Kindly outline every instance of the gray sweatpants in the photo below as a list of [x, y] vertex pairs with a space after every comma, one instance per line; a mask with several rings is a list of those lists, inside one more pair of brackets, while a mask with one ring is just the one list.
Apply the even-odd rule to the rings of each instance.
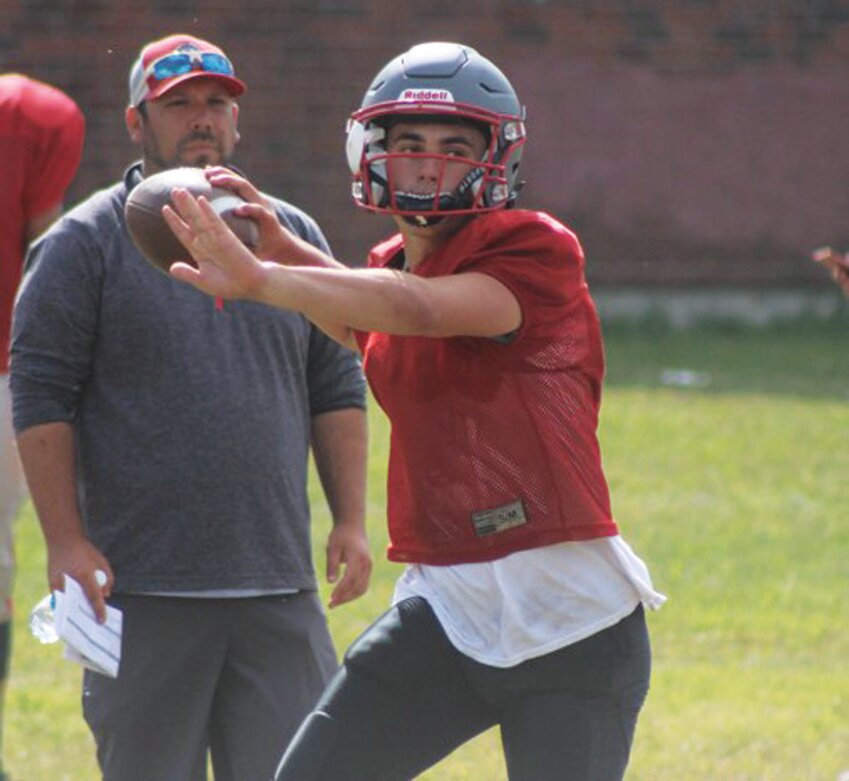
[[239, 781], [270, 778], [283, 750], [338, 665], [321, 606], [315, 592], [304, 592], [292, 595], [253, 598], [207, 599], [137, 596], [119, 596], [109, 602], [124, 611], [121, 666], [117, 680], [86, 670], [83, 689], [83, 712], [97, 744], [97, 754], [104, 781], [201, 781], [206, 779], [207, 752], [210, 751], [216, 781]]

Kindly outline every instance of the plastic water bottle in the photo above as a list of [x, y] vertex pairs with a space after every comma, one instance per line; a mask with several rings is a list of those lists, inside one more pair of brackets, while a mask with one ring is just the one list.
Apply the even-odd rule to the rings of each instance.
[[52, 593], [47, 595], [37, 603], [30, 613], [29, 620], [29, 628], [34, 637], [44, 644], [57, 642], [59, 638], [55, 628], [55, 619], [54, 615], [55, 605], [55, 598]]
[[[34, 637], [44, 644], [56, 643], [59, 639], [55, 626], [55, 613], [56, 599], [54, 594], [50, 593], [40, 600], [31, 611], [29, 618], [29, 628]], [[95, 572], [95, 578], [98, 585], [102, 587], [107, 583], [106, 573], [98, 568]]]

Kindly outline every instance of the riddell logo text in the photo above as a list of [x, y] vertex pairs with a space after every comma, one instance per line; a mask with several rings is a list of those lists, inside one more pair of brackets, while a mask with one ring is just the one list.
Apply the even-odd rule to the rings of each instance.
[[407, 89], [402, 92], [399, 100], [404, 101], [448, 102], [454, 102], [453, 96], [451, 92], [447, 90], [413, 89]]

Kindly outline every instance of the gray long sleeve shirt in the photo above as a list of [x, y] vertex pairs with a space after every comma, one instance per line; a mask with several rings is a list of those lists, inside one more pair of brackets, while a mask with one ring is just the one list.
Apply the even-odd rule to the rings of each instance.
[[[272, 590], [316, 588], [311, 558], [306, 480], [312, 415], [364, 405], [364, 384], [358, 359], [317, 330], [303, 316], [250, 302], [226, 302], [220, 311], [209, 296], [173, 280], [145, 262], [129, 238], [122, 213], [128, 190], [140, 177], [134, 166], [122, 182], [99, 192], [67, 214], [33, 248], [14, 312], [11, 373], [14, 425], [18, 432], [39, 424], [61, 421], [73, 424], [76, 438], [79, 503], [87, 536], [107, 556], [116, 575], [115, 592], [182, 592], [204, 590]], [[275, 203], [281, 223], [324, 250], [327, 246], [315, 222], [289, 204]]]

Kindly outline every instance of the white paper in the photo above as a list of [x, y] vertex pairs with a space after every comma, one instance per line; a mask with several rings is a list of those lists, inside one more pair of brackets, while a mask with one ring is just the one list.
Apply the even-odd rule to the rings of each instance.
[[66, 643], [65, 658], [113, 678], [117, 677], [121, 657], [122, 614], [119, 609], [106, 605], [107, 618], [105, 624], [100, 624], [81, 586], [72, 578], [65, 575], [63, 592], [56, 591], [54, 612], [56, 633]]

